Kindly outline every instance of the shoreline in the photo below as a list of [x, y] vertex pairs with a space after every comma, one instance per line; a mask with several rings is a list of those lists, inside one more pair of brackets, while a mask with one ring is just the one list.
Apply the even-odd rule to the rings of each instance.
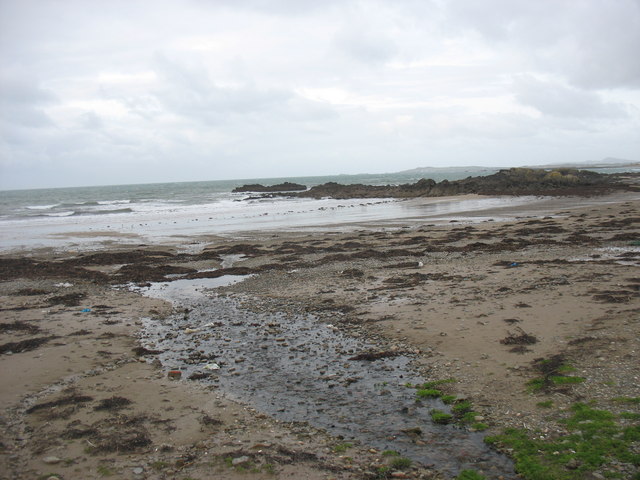
[[[220, 267], [222, 254], [244, 254], [244, 258], [233, 266], [255, 274], [239, 283], [218, 289], [220, 294], [246, 299], [247, 307], [267, 312], [307, 312], [345, 332], [419, 350], [423, 376], [435, 380], [455, 377], [456, 382], [442, 387], [443, 392], [469, 398], [493, 435], [508, 427], [524, 428], [550, 438], [567, 433], [560, 420], [576, 401], [591, 401], [618, 414], [629, 407], [615, 403], [614, 398], [640, 398], [638, 375], [638, 246], [639, 201], [636, 194], [594, 197], [572, 206], [571, 199], [543, 202], [537, 210], [526, 204], [512, 211], [490, 210], [476, 222], [404, 222], [325, 226], [316, 230], [245, 232], [237, 240], [226, 237], [192, 237], [193, 253], [178, 253], [180, 240], [164, 245], [145, 245], [134, 256], [132, 245], [115, 245], [91, 252], [39, 250], [18, 255], [35, 263], [4, 265], [2, 325], [4, 344], [56, 335], [35, 349], [1, 357], [4, 402], [2, 455], [9, 470], [1, 478], [32, 478], [33, 474], [61, 473], [62, 478], [97, 478], [108, 469], [115, 478], [241, 478], [244, 474], [232, 460], [248, 456], [257, 478], [275, 478], [264, 469], [268, 463], [278, 479], [300, 471], [308, 478], [365, 478], [388, 460], [363, 445], [336, 449], [340, 442], [303, 425], [291, 428], [216, 395], [205, 387], [189, 386], [188, 380], [168, 381], [165, 368], [160, 370], [132, 353], [141, 317], [168, 314], [172, 309], [162, 302], [112, 288], [112, 283], [159, 281], [167, 275]], [[132, 421], [131, 435], [142, 434], [151, 443], [133, 446], [127, 453], [85, 451], [96, 430], [110, 430], [123, 413]], [[561, 354], [583, 380], [576, 384], [546, 385], [544, 391], [530, 392], [526, 383], [538, 377], [533, 361]], [[75, 396], [92, 396], [92, 400], [58, 405], [53, 411], [26, 413], [28, 407]], [[430, 469], [419, 467], [395, 478], [447, 478]], [[133, 403], [107, 410], [94, 410], [104, 399], [124, 397]], [[501, 342], [520, 335], [520, 331], [537, 339], [534, 343]], [[79, 425], [87, 428], [77, 438], [60, 436]], [[163, 452], [163, 436], [177, 439]], [[0, 258], [18, 257], [17, 252], [4, 252]], [[43, 459], [54, 456], [60, 461], [43, 464]], [[208, 457], [217, 459], [214, 474]], [[537, 406], [551, 400], [551, 409]], [[100, 260], [92, 254], [113, 255]], [[121, 271], [126, 263], [136, 268]]]
[[304, 208], [295, 207], [295, 203], [254, 205], [252, 214], [243, 218], [232, 216], [219, 218], [208, 211], [163, 213], [152, 216], [126, 216], [73, 218], [57, 217], [51, 224], [38, 219], [0, 222], [0, 254], [18, 254], [22, 251], [50, 249], [57, 251], [71, 250], [78, 251], [117, 248], [133, 248], [139, 244], [175, 247], [199, 241], [206, 243], [218, 240], [250, 237], [256, 234], [290, 233], [335, 230], [347, 232], [363, 228], [369, 229], [415, 227], [425, 223], [446, 224], [452, 221], [474, 223], [486, 221], [504, 221], [515, 220], [519, 217], [542, 215], [549, 211], [608, 203], [616, 203], [625, 199], [640, 199], [640, 193], [616, 192], [605, 195], [552, 197], [554, 196], [485, 196], [472, 194], [440, 197], [401, 199], [325, 200], [303, 200]]

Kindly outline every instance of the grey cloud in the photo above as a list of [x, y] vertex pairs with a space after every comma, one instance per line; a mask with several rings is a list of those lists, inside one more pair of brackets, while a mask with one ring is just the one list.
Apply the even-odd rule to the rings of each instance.
[[336, 50], [355, 60], [366, 63], [382, 63], [387, 61], [394, 57], [397, 52], [397, 48], [395, 44], [391, 39], [387, 38], [383, 32], [376, 32], [367, 27], [355, 28], [350, 24], [338, 34], [334, 40], [334, 45]]
[[599, 95], [593, 92], [581, 90], [577, 88], [551, 82], [538, 80], [530, 75], [517, 77], [514, 84], [516, 98], [521, 104], [533, 107], [543, 114], [558, 117], [563, 117], [581, 119], [616, 119], [623, 118], [628, 115], [624, 107], [620, 104], [603, 101]]
[[157, 71], [164, 85], [155, 94], [159, 102], [172, 112], [191, 119], [209, 123], [229, 122], [231, 116], [257, 115], [259, 114], [280, 116], [289, 114], [297, 116], [306, 112], [312, 117], [329, 116], [329, 112], [313, 107], [290, 91], [282, 88], [261, 87], [248, 83], [230, 86], [214, 82], [203, 69], [186, 67], [159, 55], [156, 60]]
[[[309, 13], [320, 10], [325, 10], [334, 5], [344, 5], [352, 2], [349, 0], [325, 0], [321, 1], [313, 0], [218, 0], [216, 5], [234, 9], [239, 8], [273, 14], [282, 15], [300, 15]], [[205, 7], [212, 2], [207, 0], [198, 0], [196, 1]]]
[[80, 115], [79, 119], [79, 123], [82, 128], [93, 130], [99, 130], [103, 128], [104, 124], [100, 116], [98, 116], [95, 112], [91, 111], [90, 112], [86, 112]]
[[42, 88], [27, 76], [16, 73], [12, 75], [6, 74], [0, 77], [0, 117], [10, 124], [33, 128], [50, 127], [53, 123], [42, 107], [57, 101], [55, 95], [47, 90]]
[[577, 2], [559, 2], [555, 0], [542, 0], [517, 2], [512, 0], [489, 0], [481, 2], [471, 2], [464, 0], [454, 0], [446, 4], [448, 23], [459, 34], [464, 34], [470, 27], [490, 42], [498, 43], [504, 48], [516, 49], [536, 67], [565, 77], [573, 84], [586, 88], [640, 88], [640, 3], [636, 0], [596, 0]]

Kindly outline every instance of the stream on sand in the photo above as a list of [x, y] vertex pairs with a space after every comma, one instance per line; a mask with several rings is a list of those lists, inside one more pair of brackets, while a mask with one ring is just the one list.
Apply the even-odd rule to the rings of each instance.
[[347, 335], [309, 315], [259, 313], [243, 310], [236, 300], [216, 294], [214, 289], [243, 279], [229, 276], [212, 279], [184, 280], [154, 284], [143, 290], [143, 294], [170, 300], [179, 312], [163, 320], [145, 319], [141, 340], [145, 347], [163, 351], [157, 356], [166, 368], [182, 370], [182, 376], [214, 385], [231, 397], [285, 422], [306, 422], [333, 435], [383, 450], [394, 450], [414, 461], [454, 475], [465, 469], [476, 469], [491, 477], [515, 478], [512, 462], [504, 456], [490, 449], [483, 441], [483, 434], [450, 425], [437, 425], [430, 418], [431, 409], [450, 410], [438, 399], [417, 400], [415, 388], [407, 388], [407, 384], [419, 384], [429, 380], [420, 377], [412, 367], [412, 354], [401, 354], [370, 361], [357, 361], [352, 358], [359, 353], [380, 350], [374, 343]]

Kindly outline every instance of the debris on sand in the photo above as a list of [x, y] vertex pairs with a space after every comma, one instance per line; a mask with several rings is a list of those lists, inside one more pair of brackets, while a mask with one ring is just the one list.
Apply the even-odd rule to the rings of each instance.
[[518, 334], [511, 333], [506, 337], [500, 341], [501, 344], [508, 345], [530, 345], [534, 344], [538, 342], [538, 340], [535, 336], [528, 334], [518, 327]]

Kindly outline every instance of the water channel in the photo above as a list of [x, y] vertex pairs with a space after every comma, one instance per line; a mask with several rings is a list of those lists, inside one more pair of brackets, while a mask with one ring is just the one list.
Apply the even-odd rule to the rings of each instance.
[[163, 351], [157, 356], [166, 368], [181, 369], [183, 377], [213, 384], [226, 394], [282, 421], [291, 422], [306, 422], [337, 436], [383, 450], [393, 450], [420, 463], [454, 475], [465, 469], [481, 470], [489, 478], [515, 478], [512, 461], [492, 450], [483, 441], [483, 434], [451, 425], [437, 425], [431, 420], [430, 411], [435, 408], [448, 412], [450, 408], [437, 399], [417, 400], [415, 388], [408, 388], [406, 384], [418, 384], [429, 380], [418, 376], [412, 367], [412, 356], [403, 354], [371, 361], [352, 360], [358, 353], [381, 350], [373, 343], [346, 335], [308, 315], [257, 313], [240, 308], [237, 300], [215, 294], [216, 287], [238, 281], [243, 277], [222, 277], [214, 279], [182, 280], [166, 283], [153, 284], [142, 293], [172, 301], [180, 313], [162, 320], [145, 319], [141, 340], [142, 346]]

